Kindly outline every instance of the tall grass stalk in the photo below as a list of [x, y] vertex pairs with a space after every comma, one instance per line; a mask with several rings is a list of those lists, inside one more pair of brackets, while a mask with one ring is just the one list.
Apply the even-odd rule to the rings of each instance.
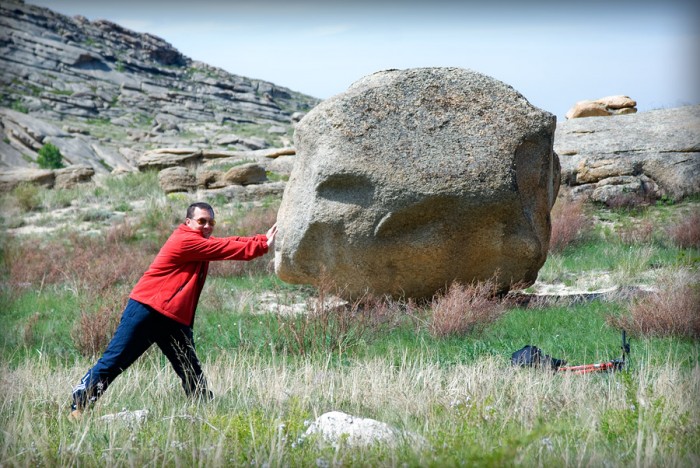
[[[261, 464], [305, 466], [337, 456], [347, 464], [378, 465], [407, 463], [411, 465], [506, 464], [543, 465], [690, 466], [698, 460], [700, 417], [695, 396], [700, 390], [700, 367], [682, 370], [670, 360], [653, 368], [640, 359], [630, 373], [576, 376], [513, 368], [503, 360], [489, 356], [467, 365], [443, 366], [422, 357], [390, 356], [333, 368], [324, 360], [287, 361], [283, 356], [271, 363], [254, 355], [222, 354], [204, 365], [216, 399], [207, 405], [186, 400], [173, 373], [156, 353], [150, 353], [115, 382], [104, 397], [79, 425], [67, 420], [69, 387], [86, 369], [86, 362], [52, 365], [44, 358], [29, 360], [14, 368], [3, 367], [0, 420], [3, 429], [0, 457], [3, 466], [23, 466], [40, 462], [53, 465], [144, 465], [159, 464], [220, 466]], [[400, 447], [332, 448], [313, 438], [298, 444], [309, 421], [332, 409], [377, 419], [420, 436], [427, 442]], [[149, 409], [149, 418], [143, 422], [103, 422], [99, 417], [125, 409]]]

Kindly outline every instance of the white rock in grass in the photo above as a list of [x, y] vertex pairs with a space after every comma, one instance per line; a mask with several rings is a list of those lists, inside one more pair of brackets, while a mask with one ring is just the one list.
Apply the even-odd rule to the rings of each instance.
[[104, 415], [105, 416], [99, 417], [100, 421], [111, 422], [118, 421], [130, 423], [137, 422], [135, 423], [140, 423], [146, 420], [148, 416], [149, 412], [147, 409], [140, 409], [142, 410], [126, 411], [122, 411], [117, 413]]
[[356, 417], [339, 411], [332, 411], [322, 415], [312, 423], [303, 435], [302, 439], [315, 434], [319, 434], [327, 442], [337, 446], [342, 441], [349, 446], [368, 446], [377, 443], [391, 445], [396, 445], [403, 439], [407, 437], [415, 441], [421, 437], [402, 432], [382, 422], [373, 419]]

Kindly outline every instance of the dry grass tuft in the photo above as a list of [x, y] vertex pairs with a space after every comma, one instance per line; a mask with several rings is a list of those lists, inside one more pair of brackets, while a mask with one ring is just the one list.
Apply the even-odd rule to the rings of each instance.
[[605, 204], [612, 209], [633, 210], [645, 209], [654, 203], [656, 199], [653, 193], [647, 192], [643, 194], [635, 192], [625, 192], [611, 197], [605, 201]]
[[618, 227], [616, 231], [621, 243], [628, 245], [637, 244], [647, 244], [652, 242], [654, 231], [654, 224], [652, 220], [647, 219], [640, 222]]
[[118, 325], [121, 314], [121, 308], [109, 305], [101, 306], [96, 312], [89, 312], [84, 310], [81, 314], [71, 334], [74, 343], [76, 348], [83, 356], [90, 357], [94, 357], [104, 352]]
[[667, 233], [672, 242], [679, 247], [684, 248], [700, 248], [700, 209], [695, 209], [691, 214], [684, 219], [668, 228]]
[[690, 272], [682, 271], [662, 282], [658, 291], [650, 294], [632, 303], [629, 307], [628, 313], [621, 316], [608, 316], [608, 323], [617, 328], [622, 328], [637, 336], [674, 336], [700, 338], [700, 285]]
[[585, 212], [583, 201], [568, 201], [562, 198], [556, 201], [551, 213], [551, 234], [550, 238], [549, 251], [555, 253], [561, 252], [568, 246], [582, 239], [585, 233], [591, 225], [591, 221]]
[[374, 334], [398, 326], [402, 319], [413, 315], [417, 305], [412, 301], [404, 302], [394, 300], [389, 297], [378, 297], [368, 294], [349, 302], [340, 299], [343, 292], [327, 274], [323, 274], [317, 287], [317, 294], [308, 301], [305, 313], [278, 318], [279, 346], [291, 354], [308, 355], [318, 352], [327, 353], [345, 351]]
[[497, 283], [491, 279], [483, 282], [476, 282], [469, 285], [464, 285], [454, 282], [443, 295], [437, 295], [433, 298], [432, 305], [433, 314], [428, 327], [431, 334], [437, 337], [462, 336], [474, 330], [479, 329], [499, 318], [506, 310], [505, 303], [497, 297]]

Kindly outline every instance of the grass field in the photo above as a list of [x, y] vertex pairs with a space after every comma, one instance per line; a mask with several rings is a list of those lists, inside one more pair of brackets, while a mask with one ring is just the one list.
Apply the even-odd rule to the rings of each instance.
[[[174, 373], [156, 348], [151, 350], [121, 376], [79, 424], [68, 420], [71, 388], [100, 354], [117, 322], [129, 291], [171, 230], [187, 201], [149, 196], [158, 213], [140, 223], [121, 218], [101, 234], [82, 236], [65, 231], [38, 239], [2, 235], [0, 355], [0, 466], [530, 466], [698, 466], [700, 462], [700, 384], [698, 311], [700, 250], [683, 223], [697, 215], [696, 201], [615, 211], [586, 205], [580, 212], [579, 231], [552, 234], [564, 237], [539, 274], [546, 283], [595, 291], [609, 281], [625, 287], [598, 300], [531, 301], [527, 306], [507, 298], [496, 298], [465, 288], [446, 293], [425, 304], [376, 298], [343, 307], [327, 305], [332, 286], [317, 288], [284, 284], [271, 273], [269, 259], [214, 265], [198, 310], [194, 339], [215, 399], [208, 403], [187, 400]], [[311, 421], [333, 409], [382, 421], [408, 434], [399, 444], [358, 447], [302, 436]], [[628, 367], [619, 373], [574, 375], [511, 366], [510, 354], [528, 343], [572, 364], [594, 363], [620, 357], [620, 326], [632, 337]], [[221, 210], [217, 235], [262, 232], [275, 219], [275, 203], [253, 208], [231, 206]], [[145, 419], [104, 422], [103, 415], [148, 409]], [[61, 194], [38, 194], [34, 210], [39, 213]], [[314, 312], [298, 315], [281, 313], [301, 304]], [[460, 315], [474, 318], [460, 327], [451, 326]], [[109, 194], [116, 205], [126, 196]], [[581, 277], [598, 279], [581, 285]], [[638, 297], [622, 291], [642, 291]]]

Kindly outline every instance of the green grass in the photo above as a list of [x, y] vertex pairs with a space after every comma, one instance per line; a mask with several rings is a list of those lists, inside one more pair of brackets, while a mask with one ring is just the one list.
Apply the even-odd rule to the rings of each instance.
[[[632, 336], [628, 365], [624, 372], [578, 376], [511, 367], [510, 354], [528, 343], [573, 365], [599, 362], [620, 357], [621, 331], [610, 325], [609, 317], [627, 313], [630, 303], [623, 299], [527, 307], [512, 305], [497, 321], [459, 337], [439, 338], [430, 333], [431, 306], [392, 303], [391, 315], [372, 323], [371, 315], [344, 322], [340, 313], [331, 313], [312, 323], [306, 317], [264, 312], [265, 296], [274, 296], [281, 307], [318, 300], [314, 287], [285, 284], [266, 270], [265, 258], [239, 269], [213, 266], [196, 315], [195, 332], [198, 353], [216, 398], [210, 404], [187, 400], [166, 360], [155, 346], [123, 374], [79, 425], [67, 420], [70, 390], [97, 357], [81, 355], [74, 338], [82, 311], [94, 312], [128, 294], [124, 273], [111, 283], [105, 282], [117, 261], [126, 259], [141, 268], [182, 216], [188, 199], [157, 194], [155, 173], [112, 178], [87, 193], [40, 194], [40, 210], [65, 204], [72, 195], [82, 204], [98, 202], [132, 213], [130, 200], [141, 199], [148, 213], [117, 239], [125, 248], [117, 249], [109, 242], [80, 242], [80, 237], [34, 240], [29, 249], [7, 236], [0, 237], [0, 304], [4, 327], [0, 328], [0, 466], [52, 465], [295, 466], [695, 466], [700, 455], [700, 413], [695, 395], [700, 392], [700, 341], [685, 337]], [[656, 280], [648, 272], [688, 270], [697, 278], [699, 249], [676, 249], [658, 231], [650, 242], [626, 244], [601, 229], [550, 257], [541, 272], [543, 278], [574, 283], [582, 276], [607, 274], [625, 284]], [[303, 437], [309, 422], [332, 409], [379, 420], [415, 435], [392, 446], [351, 447], [341, 442], [336, 448], [315, 437]], [[219, 234], [246, 234], [268, 225], [279, 201], [268, 200], [256, 209], [230, 203], [217, 208]], [[103, 422], [99, 417], [124, 410], [149, 409], [149, 417], [141, 422]], [[666, 225], [685, 204], [658, 207]], [[92, 264], [70, 263], [86, 249], [96, 249]], [[33, 265], [43, 259], [31, 252], [45, 245], [55, 247], [38, 253], [51, 257], [45, 267]], [[306, 330], [303, 353], [289, 330]], [[620, 214], [617, 225], [636, 221]]]

